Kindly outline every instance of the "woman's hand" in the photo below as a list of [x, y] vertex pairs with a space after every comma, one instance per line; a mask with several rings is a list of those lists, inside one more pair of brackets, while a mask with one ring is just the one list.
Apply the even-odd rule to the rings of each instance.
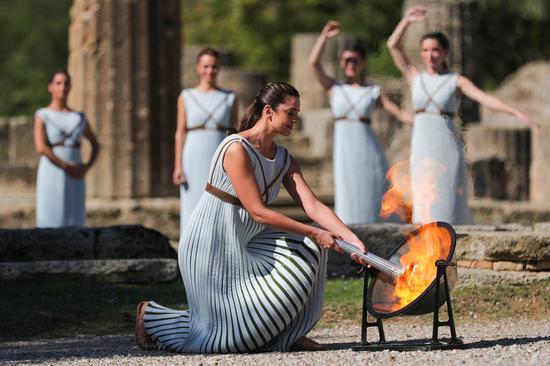
[[515, 115], [520, 121], [527, 125], [533, 126], [539, 128], [540, 128], [540, 126], [533, 117], [529, 116], [529, 115], [522, 112], [518, 111]]
[[312, 239], [319, 245], [323, 248], [327, 250], [333, 248], [338, 252], [342, 252], [336, 242], [336, 239], [342, 239], [339, 235], [333, 233], [326, 230], [320, 229], [316, 229], [311, 236], [311, 240]]
[[174, 185], [178, 186], [186, 182], [186, 178], [182, 168], [183, 167], [179, 166], [175, 168], [173, 172], [173, 181]]
[[[368, 250], [361, 240], [359, 240], [356, 236], [355, 238], [351, 238], [348, 242], [356, 247], [363, 253], [367, 253], [369, 251]], [[351, 257], [355, 262], [364, 266], [367, 266], [367, 263], [362, 259], [358, 256], [352, 253]]]
[[324, 27], [322, 31], [322, 33], [326, 38], [330, 39], [336, 37], [340, 32], [340, 25], [339, 21], [329, 20]]
[[418, 5], [408, 8], [405, 14], [404, 19], [411, 23], [418, 22], [424, 20], [427, 9], [425, 7]]
[[74, 179], [83, 179], [88, 170], [88, 166], [83, 164], [79, 164], [65, 163], [63, 169], [66, 171], [68, 175]]

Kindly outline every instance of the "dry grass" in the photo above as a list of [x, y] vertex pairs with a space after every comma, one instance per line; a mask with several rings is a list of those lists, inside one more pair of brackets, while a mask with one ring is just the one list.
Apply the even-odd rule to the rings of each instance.
[[[0, 341], [39, 338], [69, 337], [75, 335], [129, 334], [133, 331], [135, 305], [143, 299], [154, 299], [167, 307], [184, 308], [186, 299], [180, 281], [160, 284], [140, 285], [120, 285], [91, 282], [80, 282], [64, 280], [51, 280], [49, 281], [26, 281], [6, 282], [0, 283], [0, 292], [2, 296], [0, 303]], [[455, 290], [452, 295], [456, 321], [511, 319], [525, 318], [550, 320], [550, 279], [521, 285], [490, 285], [466, 287]], [[359, 279], [332, 279], [327, 282], [325, 294], [325, 310], [319, 326], [328, 327], [344, 324], [359, 324], [361, 317], [361, 310], [363, 282]], [[417, 317], [406, 317], [397, 321], [419, 321]], [[421, 322], [431, 322], [431, 316], [423, 316]]]

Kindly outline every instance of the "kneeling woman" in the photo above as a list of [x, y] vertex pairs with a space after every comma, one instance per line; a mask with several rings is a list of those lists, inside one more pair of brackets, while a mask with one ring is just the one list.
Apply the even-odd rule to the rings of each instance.
[[[326, 249], [336, 248], [335, 239], [340, 237], [365, 251], [364, 245], [337, 217], [330, 209], [318, 200], [305, 181], [297, 163], [284, 147], [274, 143], [273, 139], [278, 135], [288, 136], [297, 122], [300, 107], [299, 94], [291, 85], [282, 82], [267, 84], [259, 91], [238, 128], [239, 133], [228, 136], [219, 146], [213, 158], [207, 187], [191, 217], [188, 225], [180, 240], [179, 263], [190, 309], [185, 311], [168, 309], [152, 301], [140, 303], [137, 313], [136, 341], [141, 348], [157, 348], [186, 353], [221, 353], [263, 351], [287, 351], [291, 348], [315, 348], [319, 345], [305, 336], [321, 316], [326, 267]], [[292, 197], [321, 228], [303, 224], [274, 211], [267, 206], [276, 199], [282, 183]]]

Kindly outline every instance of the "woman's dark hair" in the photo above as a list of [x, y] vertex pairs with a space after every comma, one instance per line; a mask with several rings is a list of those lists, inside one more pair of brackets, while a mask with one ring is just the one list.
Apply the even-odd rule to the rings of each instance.
[[352, 40], [345, 42], [344, 45], [343, 51], [351, 51], [356, 53], [360, 56], [362, 60], [365, 60], [366, 56], [366, 52], [361, 41], [359, 40], [355, 40], [351, 41]]
[[[439, 45], [443, 50], [448, 51], [450, 46], [449, 40], [446, 35], [440, 32], [430, 32], [423, 35], [420, 40], [421, 45], [423, 41], [427, 39], [433, 39], [437, 41]], [[443, 67], [445, 71], [448, 71], [448, 65], [446, 61], [443, 61]]]
[[215, 50], [216, 49], [209, 47], [207, 47], [200, 50], [197, 56], [196, 62], [198, 63], [199, 62], [201, 57], [205, 55], [209, 55], [216, 58], [217, 59], [219, 59], [219, 52]]
[[443, 50], [449, 50], [449, 39], [443, 33], [439, 32], [431, 32], [423, 35], [420, 40], [420, 43], [427, 39], [435, 39], [439, 44]]
[[288, 97], [294, 97], [299, 98], [299, 92], [290, 84], [283, 82], [268, 82], [259, 90], [254, 99], [247, 109], [244, 116], [237, 126], [237, 131], [240, 132], [252, 128], [261, 117], [265, 106], [268, 105], [275, 110], [279, 105], [284, 103]]
[[56, 69], [51, 73], [49, 78], [48, 80], [48, 84], [50, 84], [54, 79], [57, 74], [64, 74], [67, 78], [70, 84], [71, 80], [71, 78], [69, 74], [66, 69]]

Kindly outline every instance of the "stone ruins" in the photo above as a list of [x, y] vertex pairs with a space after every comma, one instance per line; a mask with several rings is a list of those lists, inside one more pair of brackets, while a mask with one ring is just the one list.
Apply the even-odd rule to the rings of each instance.
[[[74, 79], [70, 102], [73, 107], [84, 110], [98, 135], [102, 148], [100, 159], [87, 178], [88, 196], [88, 223], [93, 226], [111, 225], [121, 223], [139, 223], [159, 229], [173, 241], [178, 239], [178, 192], [171, 182], [173, 162], [173, 138], [176, 122], [176, 101], [182, 87], [190, 87], [196, 82], [194, 68], [198, 46], [181, 47], [179, 0], [139, 0], [135, 1], [73, 0], [69, 33], [69, 71]], [[464, 100], [460, 110], [471, 182], [471, 206], [477, 224], [499, 224], [517, 222], [530, 226], [537, 222], [550, 222], [549, 191], [544, 184], [550, 180], [550, 165], [545, 161], [550, 154], [550, 110], [547, 103], [550, 86], [550, 62], [536, 62], [524, 66], [508, 78], [494, 94], [533, 115], [542, 127], [532, 129], [505, 115], [493, 113]], [[306, 178], [320, 198], [328, 204], [332, 204], [332, 120], [326, 95], [314, 79], [306, 60], [318, 34], [295, 34], [292, 41], [290, 80], [301, 92], [302, 111], [300, 128], [290, 137], [281, 139], [301, 164]], [[2, 192], [0, 226], [6, 228], [32, 227], [34, 223], [34, 192], [37, 157], [33, 149], [32, 117], [0, 117], [0, 188]], [[416, 64], [421, 65], [417, 53], [419, 36], [427, 30], [441, 30], [449, 35], [451, 43], [450, 68], [476, 80], [476, 0], [406, 0], [404, 8], [416, 3], [429, 4], [431, 9], [426, 22], [412, 26], [406, 37], [404, 47]], [[385, 112], [377, 111], [373, 124], [392, 164], [408, 158], [411, 129], [390, 118]], [[242, 112], [266, 77], [234, 67], [231, 50], [222, 49], [222, 71], [219, 77], [220, 86], [237, 90]], [[390, 97], [405, 108], [410, 108], [408, 84], [400, 79], [380, 79], [373, 76], [372, 81], [380, 83]], [[338, 57], [344, 41], [354, 36], [346, 34], [328, 43], [323, 62], [328, 72], [339, 78]], [[304, 221], [304, 215], [284, 194], [275, 205], [279, 210]], [[473, 262], [475, 243], [470, 243], [463, 260]], [[550, 265], [546, 255], [531, 261], [543, 263], [537, 269]]]

